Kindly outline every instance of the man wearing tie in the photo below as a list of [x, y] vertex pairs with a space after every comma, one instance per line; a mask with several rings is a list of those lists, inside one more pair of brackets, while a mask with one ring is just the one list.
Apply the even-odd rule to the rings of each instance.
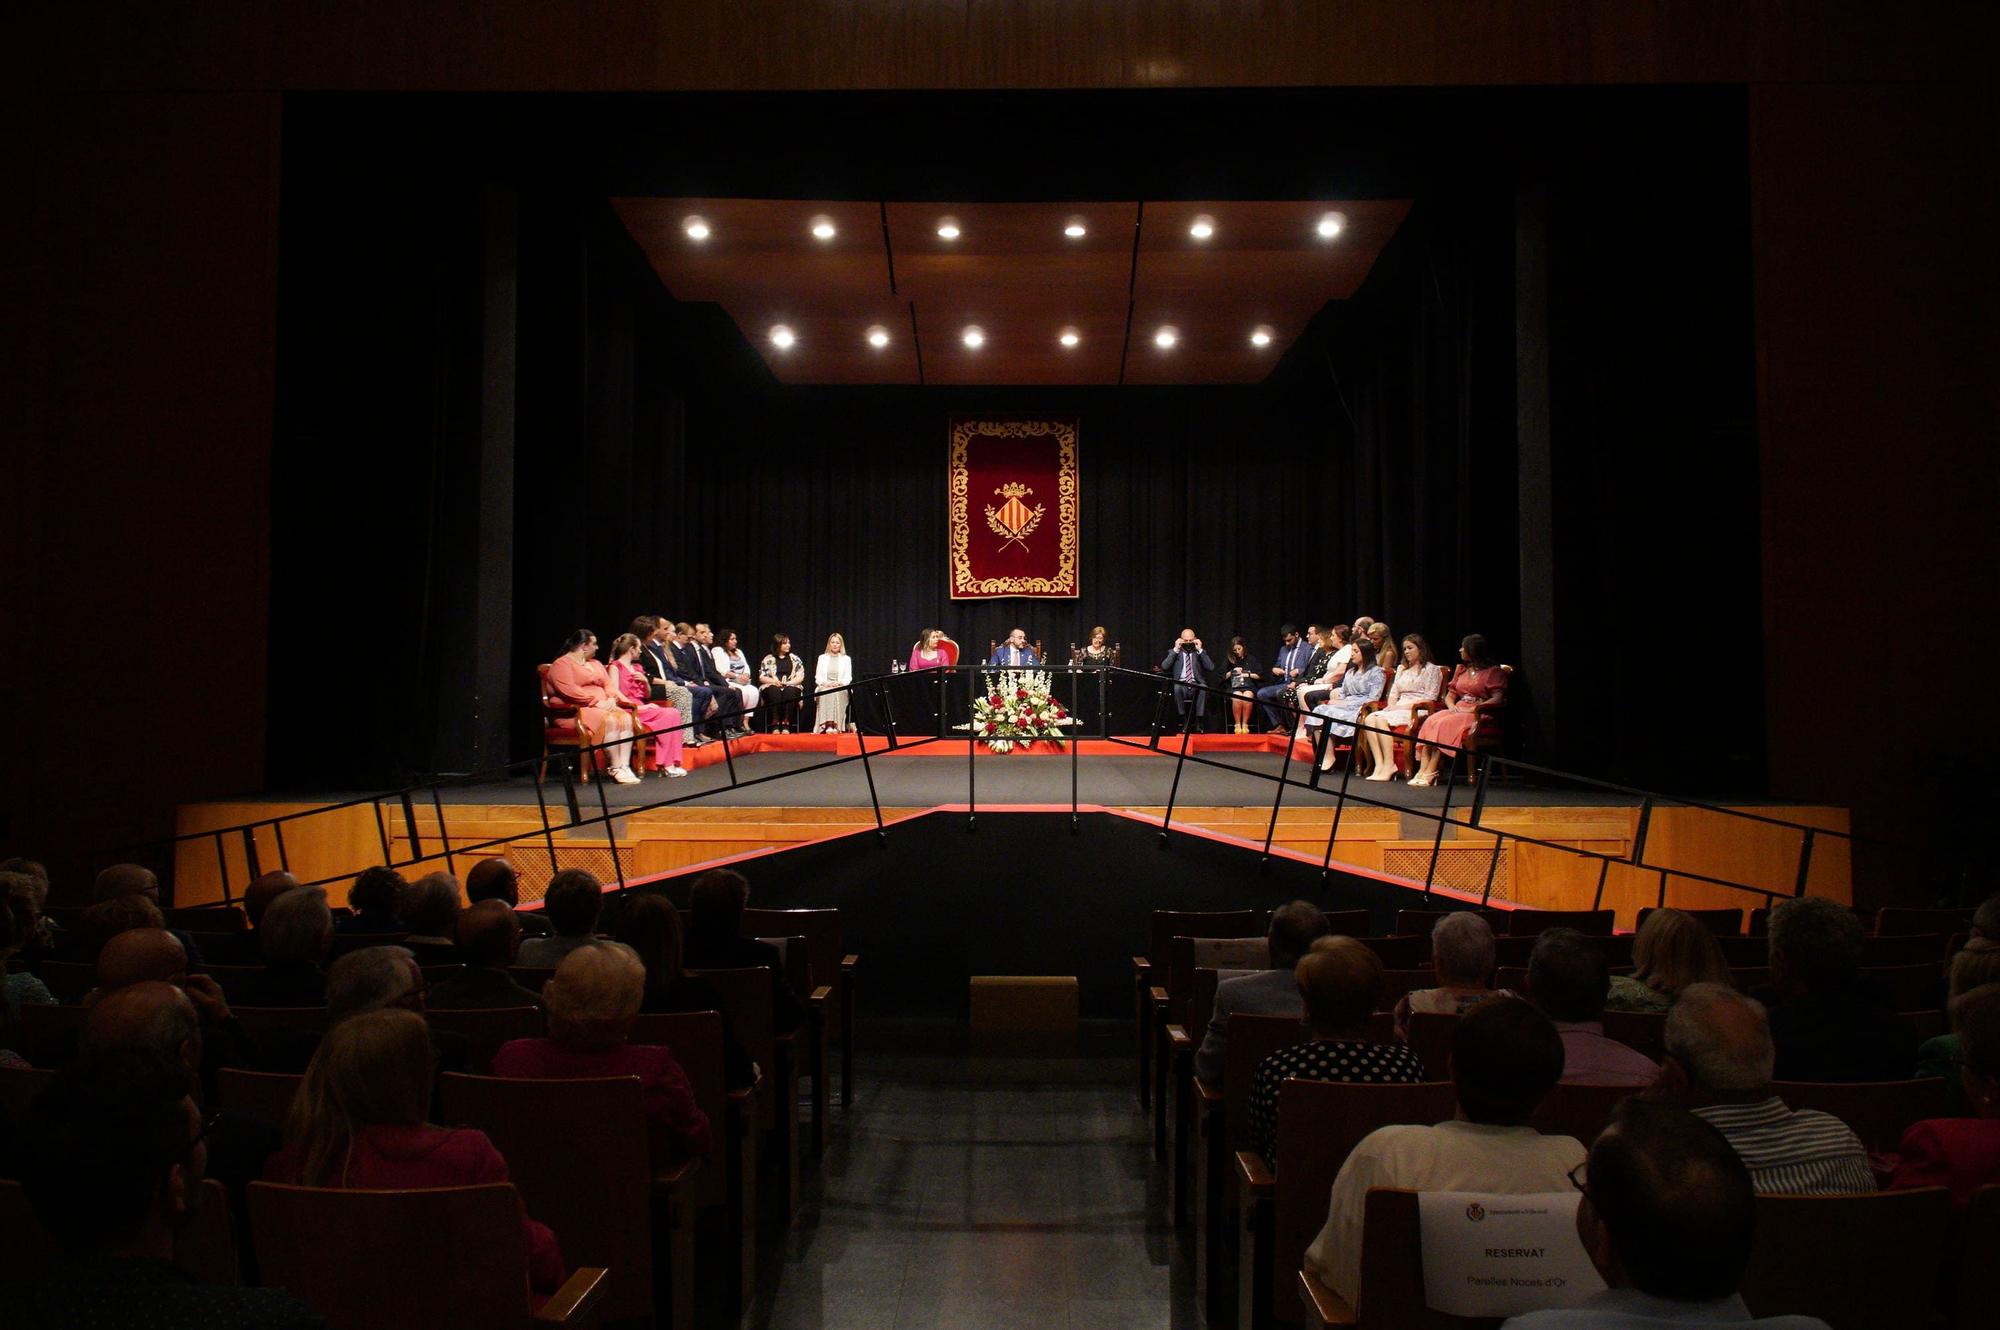
[[1039, 666], [1040, 662], [1034, 650], [1027, 645], [1024, 628], [1015, 627], [1005, 640], [994, 652], [988, 663], [992, 666], [1007, 668], [1031, 668]]
[[1282, 643], [1274, 658], [1273, 678], [1277, 681], [1256, 690], [1255, 695], [1268, 728], [1276, 732], [1290, 733], [1294, 727], [1294, 718], [1280, 713], [1276, 705], [1287, 691], [1304, 677], [1312, 654], [1312, 646], [1303, 640], [1294, 625], [1287, 623], [1281, 629]]
[[1194, 719], [1204, 715], [1208, 695], [1202, 688], [1214, 666], [1193, 629], [1185, 627], [1158, 667], [1162, 673], [1175, 681], [1174, 692], [1176, 710], [1183, 716], [1183, 726], [1191, 726]]

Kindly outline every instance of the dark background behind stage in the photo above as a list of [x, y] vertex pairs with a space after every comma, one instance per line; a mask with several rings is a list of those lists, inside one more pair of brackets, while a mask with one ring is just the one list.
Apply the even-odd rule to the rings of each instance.
[[[1658, 744], [1658, 696], [1628, 673], [1691, 628], [1754, 674], [1759, 614], [1742, 95], [1727, 89], [1590, 93], [1591, 117], [1537, 95], [1289, 93], [895, 97], [727, 99], [442, 101], [299, 97], [288, 103], [280, 301], [272, 627], [272, 693], [317, 699], [271, 713], [267, 772], [272, 788], [359, 788], [433, 771], [482, 769], [538, 751], [533, 671], [579, 625], [609, 640], [641, 611], [737, 629], [754, 655], [782, 628], [807, 663], [840, 630], [864, 671], [885, 669], [926, 625], [942, 626], [975, 655], [1017, 623], [1059, 656], [1102, 622], [1134, 668], [1150, 668], [1179, 627], [1192, 624], [1218, 657], [1233, 631], [1268, 659], [1282, 621], [1345, 621], [1364, 611], [1427, 637], [1445, 660], [1475, 630], [1518, 666], [1517, 751], [1591, 773], [1717, 794], [1762, 785], [1762, 733], [1753, 725], [1715, 748]], [[672, 301], [606, 203], [608, 194], [642, 192], [819, 197], [1414, 197], [1417, 205], [1354, 299], [1330, 305], [1261, 386], [1155, 388], [782, 388], [717, 309]], [[945, 423], [955, 414], [1077, 414], [1082, 435], [1082, 596], [1074, 601], [950, 602], [945, 575]], [[856, 137], [895, 145], [883, 160], [843, 166], [835, 149]], [[1189, 129], [1170, 149], [1145, 140], [1162, 108]], [[1678, 201], [1694, 190], [1710, 214], [1692, 228]], [[367, 655], [312, 648], [333, 636]]]

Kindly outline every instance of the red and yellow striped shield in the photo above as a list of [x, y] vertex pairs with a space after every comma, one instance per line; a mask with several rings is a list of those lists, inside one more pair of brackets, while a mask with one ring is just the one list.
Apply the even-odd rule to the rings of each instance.
[[1021, 500], [1018, 496], [1012, 496], [996, 511], [996, 519], [1009, 536], [1017, 537], [1034, 517], [1034, 513]]

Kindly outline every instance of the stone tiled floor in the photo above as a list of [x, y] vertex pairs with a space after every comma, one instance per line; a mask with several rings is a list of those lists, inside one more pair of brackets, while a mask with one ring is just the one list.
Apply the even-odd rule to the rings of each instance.
[[861, 1064], [855, 1105], [835, 1118], [835, 1137], [799, 1222], [786, 1237], [782, 1260], [767, 1263], [752, 1324], [776, 1330], [830, 1330], [840, 1327], [1006, 1330], [1150, 1330], [1201, 1325], [1191, 1248], [1165, 1221], [1164, 1174], [1153, 1164], [1133, 1089], [1130, 1057], [1039, 1060], [869, 1054]]

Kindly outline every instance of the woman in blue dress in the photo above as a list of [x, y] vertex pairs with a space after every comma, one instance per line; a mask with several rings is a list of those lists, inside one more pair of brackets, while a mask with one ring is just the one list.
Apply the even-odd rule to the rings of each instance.
[[1324, 745], [1320, 760], [1320, 769], [1331, 770], [1336, 752], [1333, 737], [1347, 738], [1355, 734], [1355, 720], [1365, 706], [1381, 699], [1387, 675], [1384, 656], [1366, 650], [1367, 642], [1364, 638], [1356, 643], [1364, 649], [1356, 663], [1348, 667], [1341, 676], [1328, 700], [1313, 707], [1307, 725], [1325, 725], [1330, 737], [1322, 741]]

